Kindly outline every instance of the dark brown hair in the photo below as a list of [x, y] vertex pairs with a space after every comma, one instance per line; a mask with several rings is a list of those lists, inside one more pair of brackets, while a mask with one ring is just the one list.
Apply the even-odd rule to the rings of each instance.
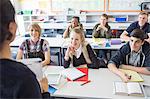
[[138, 29], [134, 29], [131, 33], [130, 36], [135, 37], [142, 40], [143, 42], [144, 39], [148, 39], [148, 35], [144, 33], [144, 31], [140, 29], [136, 28]]
[[102, 14], [101, 16], [105, 17], [108, 21], [108, 15], [106, 14]]
[[12, 38], [12, 33], [9, 32], [9, 26], [10, 22], [15, 22], [15, 10], [13, 6], [9, 0], [1, 0], [0, 3], [0, 8], [1, 6], [0, 11], [0, 47], [1, 47], [3, 43], [6, 39], [9, 40]]
[[78, 23], [80, 23], [80, 18], [78, 16], [74, 16], [71, 18], [74, 18], [78, 20]]

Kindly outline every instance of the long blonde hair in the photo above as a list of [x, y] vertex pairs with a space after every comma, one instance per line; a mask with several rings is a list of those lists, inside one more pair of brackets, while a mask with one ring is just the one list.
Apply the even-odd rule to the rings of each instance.
[[[91, 63], [91, 61], [89, 57], [88, 51], [86, 47], [88, 44], [89, 43], [85, 41], [85, 38], [84, 31], [78, 27], [77, 27], [73, 29], [72, 29], [71, 33], [76, 33], [80, 35], [81, 39], [82, 51], [85, 59], [87, 63]], [[71, 63], [73, 60], [73, 55], [71, 54], [68, 55], [71, 57]]]

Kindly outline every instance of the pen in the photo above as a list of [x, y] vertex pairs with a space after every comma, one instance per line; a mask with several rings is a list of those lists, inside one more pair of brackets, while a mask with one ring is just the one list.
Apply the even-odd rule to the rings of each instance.
[[132, 76], [130, 74], [129, 78], [130, 80]]
[[87, 81], [81, 84], [81, 86], [82, 86], [92, 81], [90, 80]]
[[126, 74], [124, 75], [127, 76], [129, 80], [130, 80], [132, 76], [130, 74], [130, 76]]

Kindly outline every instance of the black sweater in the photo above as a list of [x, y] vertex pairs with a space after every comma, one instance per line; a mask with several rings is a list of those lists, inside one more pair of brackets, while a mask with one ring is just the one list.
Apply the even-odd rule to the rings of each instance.
[[1, 72], [0, 79], [0, 98], [3, 99], [19, 99], [30, 98], [30, 99], [34, 98], [38, 99], [42, 99], [42, 97], [49, 98], [50, 98], [50, 94], [48, 92], [46, 93], [41, 94], [41, 91], [40, 86], [37, 80], [35, 75], [27, 66], [23, 64], [12, 60], [6, 59], [0, 59], [0, 74]]
[[[89, 44], [86, 46], [89, 56], [89, 57], [92, 63], [90, 64], [87, 63], [84, 57], [83, 53], [82, 52], [79, 58], [75, 58], [77, 57], [73, 55], [73, 66], [76, 67], [80, 65], [87, 64], [88, 68], [98, 69], [99, 68], [102, 66], [105, 66], [105, 64], [103, 60], [102, 59], [98, 59], [96, 55], [90, 45]], [[64, 68], [68, 68], [70, 65], [71, 60], [70, 56], [68, 61], [65, 61], [64, 59]]]

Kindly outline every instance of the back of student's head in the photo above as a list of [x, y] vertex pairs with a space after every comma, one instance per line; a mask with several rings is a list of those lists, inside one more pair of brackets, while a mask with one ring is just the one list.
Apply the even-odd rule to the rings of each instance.
[[143, 42], [144, 39], [148, 39], [148, 35], [144, 33], [144, 31], [140, 29], [136, 28], [138, 29], [134, 29], [131, 33], [130, 36], [133, 37], [135, 37], [142, 40]]
[[9, 0], [1, 0], [0, 3], [0, 47], [1, 47], [3, 43], [7, 38], [7, 40], [11, 40], [12, 36], [12, 33], [10, 33], [9, 28], [10, 21], [11, 22], [15, 22], [15, 10], [13, 6]]
[[79, 28], [81, 27], [76, 27], [70, 31], [72, 32], [70, 33], [75, 33], [80, 35], [82, 43], [83, 42], [85, 41], [85, 37], [83, 29]]

